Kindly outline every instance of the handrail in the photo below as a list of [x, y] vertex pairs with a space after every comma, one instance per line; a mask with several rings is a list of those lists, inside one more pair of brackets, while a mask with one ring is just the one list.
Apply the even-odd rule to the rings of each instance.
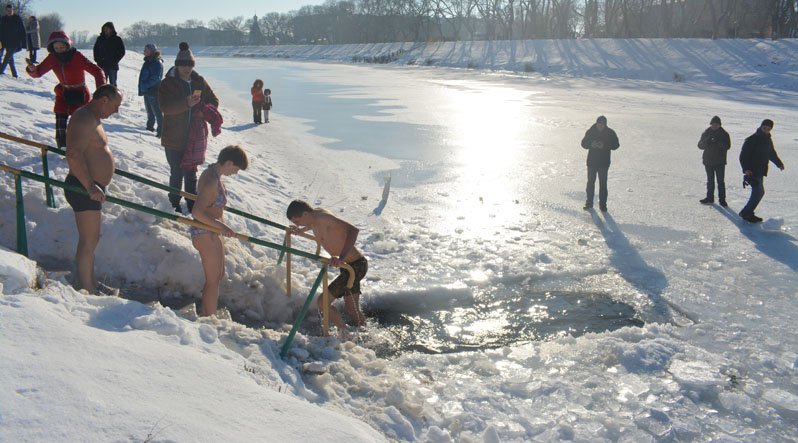
[[[192, 200], [196, 200], [197, 196], [193, 194], [159, 183], [145, 177], [137, 175], [121, 169], [115, 168], [114, 173], [124, 177], [174, 194], [178, 194], [182, 197]], [[66, 155], [66, 151], [62, 149], [8, 134], [0, 131], [0, 137], [9, 140], [22, 144], [41, 149], [45, 149], [51, 152], [64, 156]], [[228, 212], [283, 230], [289, 229], [287, 226], [269, 220], [228, 206], [224, 207]], [[315, 240], [314, 236], [304, 233], [295, 233], [298, 235], [307, 238], [311, 240]]]
[[[300, 325], [304, 318], [317, 289], [324, 275], [324, 334], [327, 335], [328, 324], [327, 301], [328, 294], [326, 277], [330, 259], [319, 256], [320, 247], [315, 237], [303, 232], [293, 232], [287, 227], [260, 217], [229, 207], [224, 208], [230, 212], [286, 231], [287, 243], [282, 245], [238, 233], [233, 236], [237, 239], [268, 247], [280, 251], [278, 265], [285, 253], [292, 254], [318, 261], [324, 265], [293, 325], [280, 354], [284, 359]], [[85, 195], [89, 194], [84, 188], [67, 184], [50, 178], [47, 163], [46, 150], [66, 156], [65, 150], [11, 135], [0, 131], [0, 137], [22, 144], [36, 147], [42, 150], [43, 176], [27, 171], [20, 170], [4, 164], [0, 163], [0, 170], [12, 173], [15, 177], [15, 182], [18, 218], [17, 223], [18, 250], [27, 256], [27, 237], [25, 231], [21, 176], [44, 183], [48, 205], [55, 208], [54, 199], [50, 186], [55, 186]], [[220, 229], [189, 218], [151, 208], [107, 195], [105, 199], [110, 202], [139, 211], [221, 234]], [[176, 193], [188, 199], [197, 200], [195, 195], [158, 183], [146, 178], [116, 168], [113, 173], [172, 193]], [[292, 234], [313, 240], [317, 242], [316, 254], [310, 254], [303, 251], [291, 248], [289, 239]], [[355, 274], [353, 268], [345, 263], [341, 263], [338, 267], [348, 270], [347, 288], [351, 288], [354, 284]], [[287, 286], [290, 288], [290, 280]]]
[[[221, 229], [196, 220], [151, 208], [108, 195], [106, 195], [106, 201], [153, 215], [221, 234]], [[320, 262], [326, 266], [329, 265], [329, 258], [286, 247], [280, 244], [263, 240], [240, 233], [236, 233], [234, 237], [238, 239], [285, 252]], [[68, 184], [54, 179], [50, 179], [31, 172], [22, 170], [0, 163], [0, 170], [19, 176], [55, 186], [85, 195], [89, 195], [83, 187]], [[343, 263], [339, 266], [349, 271], [350, 277], [347, 286], [351, 287], [354, 283], [354, 272], [348, 264]]]

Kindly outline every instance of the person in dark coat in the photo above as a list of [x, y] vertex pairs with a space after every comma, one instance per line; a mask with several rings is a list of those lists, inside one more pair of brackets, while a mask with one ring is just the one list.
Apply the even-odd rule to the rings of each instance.
[[592, 210], [593, 206], [596, 176], [599, 178], [599, 202], [601, 211], [606, 212], [608, 195], [607, 184], [608, 171], [611, 161], [611, 151], [619, 149], [619, 141], [615, 131], [607, 126], [607, 120], [605, 116], [599, 116], [596, 121], [586, 132], [580, 146], [588, 150], [587, 163], [587, 181], [585, 210]]
[[30, 16], [27, 22], [25, 23], [27, 48], [29, 53], [29, 60], [33, 63], [37, 63], [37, 52], [41, 46], [41, 42], [39, 22], [35, 16]]
[[782, 171], [785, 167], [775, 150], [771, 136], [771, 131], [774, 125], [773, 121], [765, 118], [755, 133], [746, 139], [741, 149], [740, 162], [744, 175], [744, 185], [751, 185], [751, 194], [748, 202], [739, 214], [745, 220], [752, 223], [761, 222], [763, 219], [755, 215], [755, 210], [765, 193], [763, 182], [768, 172], [768, 166], [771, 161]]
[[[146, 129], [152, 132], [156, 132], [156, 136], [161, 137], [163, 115], [158, 102], [158, 92], [163, 76], [163, 63], [160, 52], [154, 44], [150, 43], [144, 47], [144, 62], [140, 72], [138, 84], [138, 95], [143, 97], [147, 114]], [[158, 126], [156, 131], [155, 126], [156, 121]]]
[[86, 71], [94, 77], [97, 89], [105, 83], [105, 77], [101, 68], [91, 62], [81, 53], [72, 47], [72, 41], [64, 31], [56, 31], [50, 34], [47, 45], [48, 56], [38, 65], [31, 62], [25, 70], [32, 78], [39, 78], [51, 70], [60, 82], [54, 87], [55, 97], [55, 104], [54, 109], [56, 120], [55, 128], [56, 134], [56, 143], [59, 148], [66, 147], [66, 138], [67, 120], [76, 110], [89, 102], [91, 97], [85, 82]]
[[270, 123], [269, 117], [269, 113], [273, 105], [273, 103], [270, 89], [266, 88], [264, 91], [264, 100], [263, 107], [264, 113], [265, 123]]
[[698, 148], [703, 150], [702, 160], [705, 167], [707, 178], [706, 191], [706, 197], [699, 202], [703, 204], [710, 204], [714, 203], [715, 180], [717, 179], [718, 193], [719, 204], [723, 207], [727, 207], [726, 199], [725, 178], [725, 166], [727, 162], [727, 152], [730, 148], [731, 144], [729, 134], [722, 128], [721, 119], [717, 116], [713, 116], [710, 122], [710, 127], [703, 132], [698, 143]]
[[94, 59], [98, 66], [102, 68], [110, 84], [117, 86], [117, 76], [119, 68], [119, 63], [125, 54], [125, 47], [123, 41], [118, 35], [112, 22], [107, 22], [101, 27], [101, 32], [96, 41], [93, 49]]
[[[161, 135], [161, 143], [165, 150], [166, 156], [170, 169], [170, 187], [180, 189], [185, 182], [185, 192], [196, 194], [197, 177], [195, 169], [181, 169], [180, 164], [189, 139], [189, 130], [193, 112], [200, 112], [203, 104], [211, 104], [218, 109], [219, 100], [203, 77], [194, 70], [195, 60], [187, 42], [181, 42], [179, 46], [180, 50], [175, 58], [175, 66], [166, 73], [158, 91], [158, 101], [163, 114], [163, 129]], [[176, 212], [183, 213], [180, 203], [181, 195], [169, 193], [169, 200]], [[186, 200], [189, 212], [193, 210], [193, 200]]]
[[3, 75], [7, 66], [9, 66], [13, 77], [18, 79], [18, 74], [16, 68], [14, 58], [14, 54], [26, 46], [26, 38], [25, 27], [21, 17], [14, 13], [13, 7], [9, 2], [5, 9], [5, 14], [0, 19], [0, 42], [5, 51], [0, 68], [0, 75]]

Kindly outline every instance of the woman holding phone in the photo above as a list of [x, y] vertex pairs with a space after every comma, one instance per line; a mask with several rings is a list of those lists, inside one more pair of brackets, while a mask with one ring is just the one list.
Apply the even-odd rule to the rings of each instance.
[[[165, 151], [170, 170], [169, 187], [184, 190], [189, 193], [196, 194], [197, 178], [196, 169], [181, 169], [180, 164], [189, 141], [189, 128], [193, 112], [200, 112], [200, 104], [209, 104], [218, 109], [219, 100], [203, 77], [194, 70], [195, 59], [187, 43], [181, 42], [179, 46], [180, 50], [175, 58], [175, 66], [166, 73], [158, 92], [158, 99], [163, 115], [163, 127], [161, 141]], [[169, 193], [169, 201], [176, 212], [183, 213], [180, 195]], [[193, 201], [187, 200], [188, 214], [193, 210]], [[208, 143], [205, 138], [201, 143]]]

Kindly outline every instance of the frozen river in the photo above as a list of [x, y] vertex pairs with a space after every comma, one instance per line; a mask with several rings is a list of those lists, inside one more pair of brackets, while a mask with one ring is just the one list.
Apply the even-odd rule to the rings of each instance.
[[[247, 88], [255, 77], [263, 78], [274, 94], [273, 123], [263, 133], [280, 132], [281, 120], [303, 119], [303, 134], [293, 134], [325, 160], [324, 166], [287, 159], [285, 167], [299, 172], [310, 185], [292, 193], [344, 212], [362, 229], [359, 243], [372, 262], [364, 299], [365, 309], [377, 327], [359, 340], [380, 355], [392, 356], [392, 367], [428, 398], [417, 420], [430, 420], [455, 435], [492, 428], [506, 440], [692, 440], [696, 438], [771, 441], [793, 435], [798, 399], [789, 387], [796, 362], [794, 330], [779, 328], [790, 323], [798, 263], [794, 174], [774, 172], [768, 178], [768, 193], [759, 210], [767, 217], [764, 226], [748, 226], [735, 215], [748, 198], [740, 184], [737, 158], [742, 141], [766, 118], [775, 119], [774, 141], [786, 165], [797, 164], [795, 94], [761, 89], [737, 89], [711, 85], [581, 79], [562, 80], [461, 70], [412, 69], [253, 60], [203, 59], [203, 72], [236, 90], [242, 111], [248, 106]], [[578, 143], [598, 115], [605, 115], [621, 139], [610, 169], [609, 214], [584, 212], [585, 152]], [[700, 206], [706, 183], [697, 140], [713, 115], [719, 115], [732, 138], [727, 175], [730, 209]], [[392, 176], [390, 198], [377, 205], [384, 177]], [[393, 160], [395, 166], [373, 168], [367, 153]], [[773, 342], [774, 327], [783, 340]]]

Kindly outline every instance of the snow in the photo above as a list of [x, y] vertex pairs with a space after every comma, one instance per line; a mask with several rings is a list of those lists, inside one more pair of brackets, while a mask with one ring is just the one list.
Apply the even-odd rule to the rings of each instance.
[[36, 263], [23, 256], [18, 254], [3, 247], [0, 247], [0, 285], [2, 294], [9, 295], [19, 292], [24, 292], [34, 288], [37, 280]]
[[[795, 286], [798, 267], [794, 165], [798, 164], [796, 40], [590, 40], [197, 49], [197, 67], [220, 96], [225, 130], [209, 145], [209, 160], [227, 144], [241, 144], [250, 154], [251, 168], [226, 180], [232, 206], [283, 223], [286, 204], [296, 197], [332, 209], [362, 229], [358, 244], [370, 260], [363, 301], [371, 326], [348, 342], [315, 336], [313, 310], [285, 360], [278, 353], [319, 269], [307, 260], [294, 260], [292, 297], [285, 297], [285, 272], [273, 250], [229, 240], [221, 302], [233, 315], [195, 320], [180, 305], [199, 296], [203, 279], [198, 257], [182, 225], [106, 203], [96, 269], [99, 278], [131, 299], [77, 293], [68, 284], [76, 241], [74, 220], [60, 190], [55, 190], [57, 209], [46, 208], [42, 186], [25, 179], [24, 192], [30, 261], [9, 251], [17, 245], [13, 177], [0, 173], [0, 354], [0, 441], [251, 441], [598, 441], [794, 441], [798, 414]], [[144, 129], [144, 103], [135, 94], [140, 58], [125, 58], [118, 79], [126, 97], [119, 114], [104, 122], [118, 167], [166, 183], [167, 171], [159, 141]], [[5, 132], [52, 145], [54, 75], [40, 79], [0, 77], [0, 112]], [[767, 219], [760, 225], [745, 224], [735, 214], [747, 200], [737, 162], [740, 145], [764, 117], [775, 119], [774, 143], [787, 169], [771, 168], [759, 214]], [[599, 114], [607, 115], [621, 142], [610, 169], [610, 213], [584, 213], [584, 155], [578, 140]], [[696, 142], [712, 115], [720, 115], [733, 143], [726, 172], [731, 211], [699, 205], [705, 179]], [[527, 326], [579, 318], [606, 298], [633, 310], [639, 323], [605, 330], [564, 330], [521, 338]], [[445, 331], [462, 352], [425, 353], [447, 347], [430, 334], [432, 323], [413, 331], [416, 349], [385, 355], [380, 351], [402, 341], [402, 329], [378, 324], [382, 312], [446, 318]], [[258, 72], [273, 87], [275, 102], [270, 125], [250, 125], [248, 88]], [[116, 176], [109, 194], [169, 212], [164, 193]], [[1, 140], [0, 162], [40, 173], [38, 150]], [[271, 242], [282, 242], [282, 232], [235, 216], [226, 216], [233, 229]], [[393, 53], [397, 60], [386, 66], [348, 64], [355, 58]], [[67, 163], [50, 154], [51, 175], [63, 179]], [[496, 346], [466, 346], [480, 338]], [[314, 245], [296, 239], [296, 246], [311, 251]], [[514, 342], [500, 332], [519, 333]]]

